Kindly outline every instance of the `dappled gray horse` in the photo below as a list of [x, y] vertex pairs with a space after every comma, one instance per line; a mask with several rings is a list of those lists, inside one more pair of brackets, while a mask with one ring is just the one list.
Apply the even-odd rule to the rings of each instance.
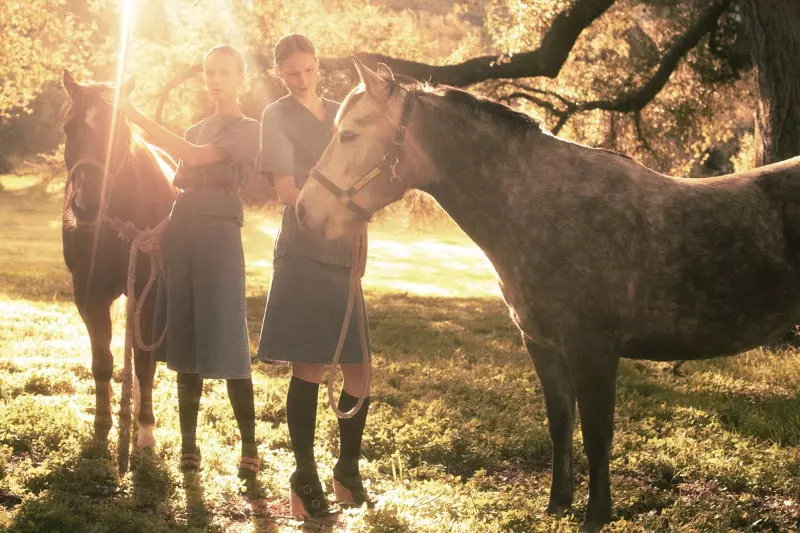
[[485, 253], [497, 271], [504, 296], [540, 378], [545, 397], [553, 449], [552, 482], [548, 512], [559, 513], [570, 507], [573, 498], [572, 445], [576, 398], [590, 470], [589, 499], [584, 529], [595, 532], [611, 519], [609, 456], [612, 441], [616, 375], [619, 357], [655, 360], [698, 359], [739, 353], [784, 333], [800, 316], [800, 158], [730, 176], [693, 180], [663, 176], [624, 156], [567, 142], [547, 134], [532, 117], [455, 89], [408, 88], [400, 86], [384, 66], [375, 73], [356, 62], [363, 83], [348, 96], [338, 117], [338, 130], [297, 201], [298, 218], [306, 229], [333, 239], [414, 187], [430, 193]]

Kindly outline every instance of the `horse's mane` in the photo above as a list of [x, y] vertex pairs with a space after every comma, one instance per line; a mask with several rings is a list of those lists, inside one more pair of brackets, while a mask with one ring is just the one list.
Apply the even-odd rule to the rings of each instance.
[[[460, 108], [466, 108], [475, 118], [482, 119], [488, 118], [498, 120], [504, 125], [512, 128], [521, 132], [533, 131], [541, 134], [544, 130], [539, 120], [528, 114], [514, 110], [506, 105], [484, 97], [480, 97], [460, 89], [443, 85], [432, 85], [420, 82], [410, 83], [392, 82], [393, 84], [413, 93], [422, 95], [429, 94], [440, 97], [445, 102]], [[339, 113], [339, 118], [352, 106], [357, 102], [364, 93], [363, 91], [355, 90], [350, 93], [341, 106]]]
[[445, 102], [469, 111], [476, 119], [493, 119], [504, 125], [520, 132], [533, 131], [539, 133], [544, 131], [542, 126], [538, 119], [526, 113], [514, 110], [506, 105], [484, 97], [477, 96], [460, 89], [448, 86], [432, 86], [420, 84], [416, 90], [423, 93], [439, 95]]
[[[520, 132], [531, 131], [542, 133], [546, 131], [539, 120], [533, 116], [513, 109], [503, 104], [484, 97], [480, 97], [463, 90], [446, 86], [434, 87], [421, 85], [420, 91], [439, 95], [446, 101], [462, 107], [468, 107], [476, 117], [490, 116], [497, 119]], [[607, 148], [598, 147], [590, 149], [604, 152], [627, 159], [634, 160], [629, 155]]]
[[160, 169], [170, 183], [172, 183], [177, 169], [177, 164], [173, 158], [164, 150], [157, 146], [146, 142], [141, 136], [134, 134], [131, 143], [131, 149], [134, 154], [140, 154], [147, 158], [152, 160]]

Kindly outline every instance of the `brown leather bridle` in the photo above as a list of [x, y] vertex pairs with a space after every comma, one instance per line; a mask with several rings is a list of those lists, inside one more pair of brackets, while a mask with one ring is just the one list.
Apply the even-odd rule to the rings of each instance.
[[[75, 217], [73, 230], [84, 231], [95, 230], [96, 227], [104, 224], [107, 219], [107, 205], [115, 183], [117, 178], [122, 172], [128, 160], [128, 150], [124, 150], [120, 159], [113, 172], [103, 178], [104, 187], [111, 189], [101, 196], [102, 201], [95, 219], [91, 221], [83, 221]], [[68, 192], [64, 204], [64, 209], [72, 209], [72, 205], [76, 192], [74, 185], [75, 181], [74, 177], [78, 169], [82, 167], [93, 167], [98, 169], [105, 174], [106, 170], [104, 163], [90, 157], [85, 157], [80, 159], [69, 168], [67, 176], [67, 182]]]
[[355, 201], [355, 196], [377, 178], [382, 175], [387, 175], [390, 183], [402, 182], [397, 172], [397, 166], [399, 162], [399, 153], [405, 143], [415, 95], [410, 91], [406, 91], [401, 117], [392, 139], [392, 145], [390, 149], [383, 157], [380, 163], [373, 167], [347, 189], [342, 189], [315, 167], [311, 171], [309, 177], [314, 179], [334, 195], [339, 202], [365, 221], [369, 221], [374, 212], [366, 209]]

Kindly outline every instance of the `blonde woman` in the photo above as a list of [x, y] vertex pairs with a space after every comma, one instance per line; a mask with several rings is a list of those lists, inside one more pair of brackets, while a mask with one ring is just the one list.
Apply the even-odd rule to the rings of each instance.
[[164, 357], [169, 368], [177, 372], [179, 414], [182, 440], [181, 471], [196, 472], [200, 469], [201, 453], [196, 441], [197, 420], [204, 379], [226, 379], [228, 392], [241, 436], [241, 458], [238, 475], [246, 482], [248, 491], [254, 490], [260, 464], [255, 437], [254, 401], [245, 306], [245, 272], [241, 233], [243, 210], [239, 190], [254, 168], [258, 152], [259, 122], [245, 116], [240, 110], [238, 96], [244, 80], [245, 62], [241, 53], [232, 46], [222, 45], [211, 49], [204, 58], [205, 85], [214, 105], [213, 114], [190, 127], [182, 139], [145, 116], [127, 101], [123, 106], [125, 114], [145, 131], [149, 141], [181, 159], [173, 184], [184, 190], [175, 203], [162, 241], [166, 275], [167, 317], [167, 339]]

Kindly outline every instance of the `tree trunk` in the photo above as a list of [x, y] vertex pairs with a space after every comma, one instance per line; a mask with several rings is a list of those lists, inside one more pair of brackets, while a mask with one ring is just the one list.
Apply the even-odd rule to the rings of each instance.
[[[745, 0], [743, 9], [752, 38], [752, 55], [757, 74], [757, 85], [758, 95], [755, 122], [755, 166], [765, 165], [800, 155], [800, 32], [800, 0]], [[778, 344], [787, 343], [796, 347], [800, 346], [800, 326], [795, 326]]]
[[756, 157], [756, 167], [800, 155], [800, 0], [745, 0], [744, 10], [753, 39], [753, 58], [757, 73], [758, 101], [756, 112]]

